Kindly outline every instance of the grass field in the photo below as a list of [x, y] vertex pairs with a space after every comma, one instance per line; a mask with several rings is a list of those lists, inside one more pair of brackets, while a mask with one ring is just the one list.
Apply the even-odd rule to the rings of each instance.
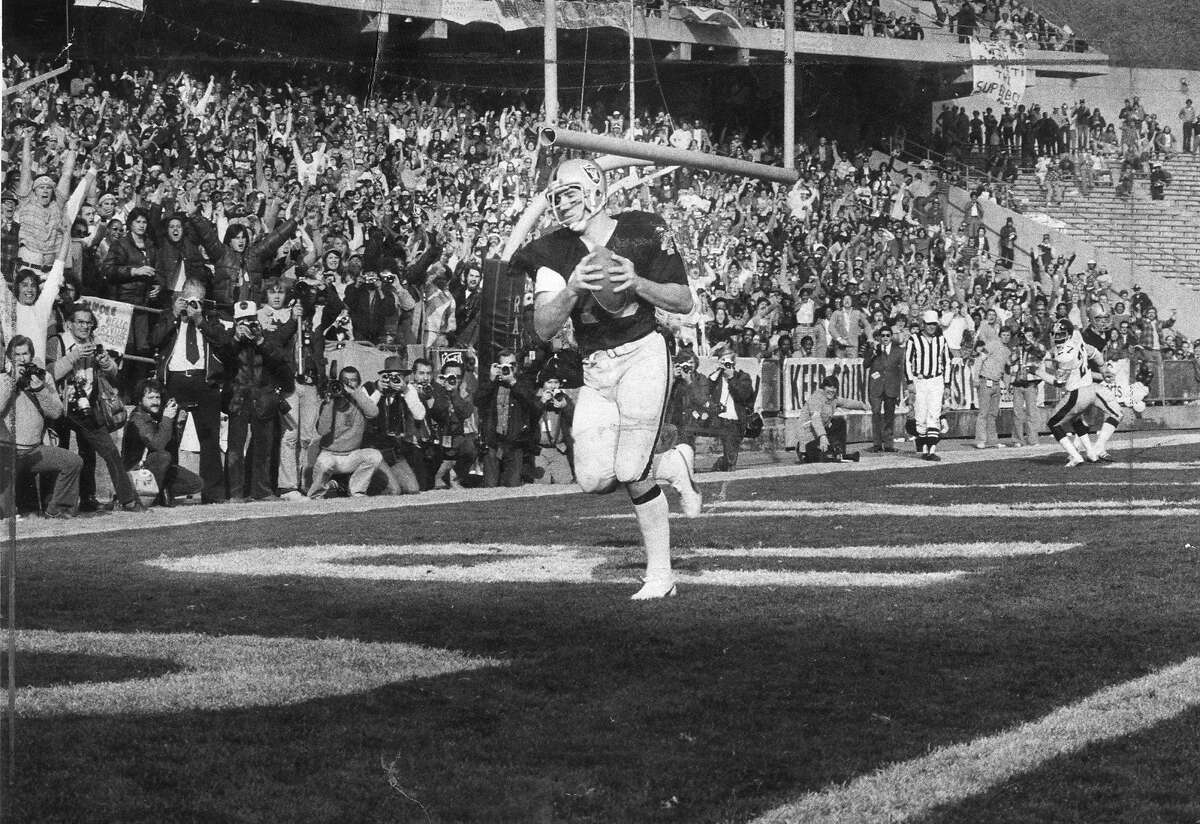
[[728, 483], [707, 483], [704, 515], [672, 521], [681, 596], [661, 602], [629, 602], [642, 561], [625, 500], [577, 495], [457, 503], [101, 533], [20, 543], [17, 767], [7, 820], [30, 822], [871, 822], [1194, 822], [1200, 820], [1195, 767], [1200, 759], [1200, 441], [1169, 446], [1125, 443], [1118, 464], [1065, 470], [1057, 452], [1014, 450], [990, 462], [968, 449], [935, 466], [902, 458], [799, 474], [751, 470]]

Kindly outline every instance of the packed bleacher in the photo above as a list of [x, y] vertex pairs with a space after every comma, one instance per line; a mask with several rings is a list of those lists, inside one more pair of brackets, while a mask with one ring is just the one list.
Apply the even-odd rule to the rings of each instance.
[[[431, 84], [383, 89], [370, 101], [322, 80], [195, 75], [186, 71], [82, 67], [4, 98], [3, 275], [4, 405], [15, 417], [17, 507], [57, 517], [180, 502], [294, 501], [340, 495], [415, 494], [435, 487], [570, 482], [572, 396], [580, 381], [569, 334], [536, 341], [530, 323], [492, 365], [474, 362], [481, 319], [483, 260], [494, 256], [563, 153], [537, 145], [540, 100], [533, 96], [457, 92]], [[969, 367], [1002, 327], [1013, 332], [1012, 362], [1040, 360], [1056, 316], [1103, 335], [1106, 357], [1132, 359], [1140, 371], [1196, 355], [1143, 291], [1115, 292], [1105, 271], [1057, 254], [1050, 241], [1004, 233], [994, 246], [976, 213], [953, 221], [946, 203], [950, 181], [930, 167], [897, 168], [868, 150], [823, 139], [797, 148], [800, 181], [792, 188], [686, 168], [645, 172], [615, 184], [610, 209], [640, 208], [660, 213], [672, 228], [697, 298], [691, 315], [661, 318], [679, 344], [671, 417], [679, 429], [706, 436], [723, 411], [703, 386], [735, 359], [852, 358], [868, 356], [886, 328], [901, 346], [925, 310], [937, 311], [955, 357]], [[632, 124], [595, 106], [563, 112], [564, 126], [778, 164], [782, 154], [776, 138], [646, 110]], [[48, 68], [8, 54], [4, 65], [6, 89]], [[71, 226], [61, 225], [75, 193], [83, 197]], [[97, 458], [109, 481], [97, 484]]]

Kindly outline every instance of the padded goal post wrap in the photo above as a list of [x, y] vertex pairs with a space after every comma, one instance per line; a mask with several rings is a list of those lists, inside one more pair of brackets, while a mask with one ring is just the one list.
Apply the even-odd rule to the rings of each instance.
[[482, 284], [478, 339], [476, 348], [480, 381], [488, 379], [491, 365], [496, 359], [496, 353], [505, 348], [519, 349], [522, 339], [521, 321], [526, 284], [525, 272], [511, 268], [507, 261], [495, 257], [484, 261], [482, 265]]

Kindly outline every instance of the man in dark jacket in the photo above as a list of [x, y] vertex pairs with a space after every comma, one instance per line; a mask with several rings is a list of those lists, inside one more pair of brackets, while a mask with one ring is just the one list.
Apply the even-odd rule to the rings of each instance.
[[345, 293], [344, 302], [350, 316], [355, 340], [381, 343], [387, 331], [389, 319], [394, 319], [397, 314], [397, 306], [391, 290], [382, 288], [379, 272], [364, 272], [357, 283], [348, 286]]
[[883, 325], [875, 334], [876, 342], [869, 354], [866, 363], [868, 397], [872, 413], [872, 426], [874, 441], [873, 452], [894, 452], [894, 433], [895, 411], [903, 384], [904, 350], [893, 342], [892, 329]]
[[188, 415], [175, 398], [163, 399], [163, 386], [157, 380], [149, 379], [138, 385], [137, 404], [131, 412], [123, 433], [122, 448], [123, 465], [127, 471], [137, 468], [139, 464], [152, 473], [160, 491], [157, 502], [164, 506], [172, 507], [176, 496], [196, 494], [201, 491], [201, 480], [196, 474], [178, 465], [178, 442]]
[[217, 229], [211, 221], [198, 217], [193, 221], [203, 247], [215, 266], [209, 295], [218, 303], [224, 315], [226, 306], [238, 301], [261, 301], [263, 273], [283, 244], [297, 228], [295, 219], [284, 220], [259, 239], [253, 239], [249, 230], [242, 224], [232, 224], [226, 230], [223, 242], [217, 237]]
[[[202, 482], [201, 503], [221, 503], [227, 498], [220, 442], [221, 389], [224, 379], [224, 368], [216, 353], [223, 340], [223, 331], [206, 299], [205, 284], [199, 280], [189, 280], [173, 301], [171, 311], [161, 313], [150, 338], [158, 361], [156, 376], [167, 397], [174, 399], [181, 408], [190, 412], [200, 447], [199, 471]], [[178, 442], [171, 442], [171, 451], [177, 455]]]
[[714, 412], [713, 434], [720, 438], [723, 448], [723, 457], [714, 464], [714, 471], [731, 471], [735, 469], [747, 420], [752, 410], [756, 392], [753, 381], [747, 373], [736, 368], [736, 362], [731, 348], [720, 347], [714, 354], [718, 359], [718, 370], [710, 375], [710, 399]]
[[[214, 348], [230, 374], [223, 392], [223, 403], [229, 416], [226, 461], [226, 479], [231, 500], [244, 503], [247, 494], [256, 501], [276, 500], [270, 467], [282, 397], [292, 391], [294, 380], [287, 357], [275, 334], [265, 334], [257, 318], [258, 308], [253, 301], [238, 301], [234, 307], [234, 331], [230, 333], [218, 324], [210, 329], [219, 342]], [[250, 464], [246, 466], [246, 440], [248, 432]]]
[[521, 471], [526, 455], [536, 447], [537, 425], [543, 410], [533, 382], [521, 374], [515, 353], [505, 348], [498, 353], [497, 362], [491, 365], [489, 379], [480, 383], [473, 401], [479, 413], [481, 435], [486, 451], [483, 457], [485, 487], [494, 487], [501, 484], [512, 488], [521, 484]]

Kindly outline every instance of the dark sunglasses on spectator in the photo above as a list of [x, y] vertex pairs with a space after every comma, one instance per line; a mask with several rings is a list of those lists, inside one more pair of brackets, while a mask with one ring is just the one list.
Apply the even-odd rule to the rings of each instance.
[[723, 369], [729, 369], [734, 368], [734, 363], [727, 361], [722, 361], [719, 366]]

